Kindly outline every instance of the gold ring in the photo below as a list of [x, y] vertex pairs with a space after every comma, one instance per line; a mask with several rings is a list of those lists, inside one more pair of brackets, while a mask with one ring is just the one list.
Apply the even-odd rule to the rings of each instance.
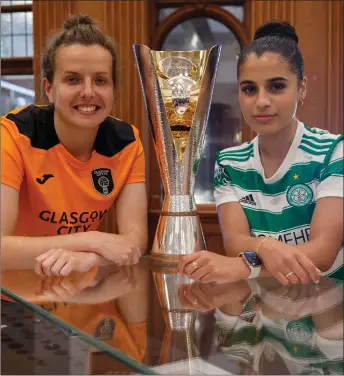
[[192, 266], [195, 270], [198, 269], [198, 263], [194, 261], [191, 263]]
[[292, 271], [285, 275], [286, 278], [291, 277], [289, 276], [294, 275], [296, 274]]
[[197, 305], [198, 303], [198, 299], [197, 298], [193, 300], [192, 305]]

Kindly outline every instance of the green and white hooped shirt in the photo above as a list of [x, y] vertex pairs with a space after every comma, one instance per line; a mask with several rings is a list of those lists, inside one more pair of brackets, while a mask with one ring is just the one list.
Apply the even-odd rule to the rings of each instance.
[[[309, 240], [311, 219], [318, 199], [325, 197], [343, 197], [343, 135], [333, 135], [326, 131], [315, 128], [310, 128], [299, 121], [294, 139], [285, 159], [275, 174], [266, 180], [258, 151], [258, 136], [240, 146], [225, 149], [217, 153], [214, 180], [216, 207], [227, 202], [240, 202], [246, 215], [253, 236], [271, 236], [290, 245], [297, 245]], [[343, 250], [342, 246], [332, 267], [324, 275], [344, 280]]]
[[[238, 360], [249, 365], [259, 374], [276, 374], [276, 370], [282, 371], [283, 374], [298, 375], [343, 375], [344, 368], [343, 357], [343, 340], [338, 334], [342, 333], [343, 324], [341, 315], [336, 314], [343, 303], [343, 281], [336, 281], [331, 285], [321, 283], [319, 292], [311, 288], [305, 290], [298, 296], [293, 293], [297, 290], [284, 290], [285, 294], [280, 294], [273, 289], [269, 290], [254, 280], [248, 280], [252, 290], [257, 295], [266, 308], [271, 309], [279, 314], [266, 316], [261, 312], [256, 312], [250, 304], [245, 307], [245, 311], [239, 316], [228, 316], [217, 307], [214, 314], [216, 333], [215, 337], [218, 350], [226, 354], [229, 358]], [[319, 321], [319, 315], [328, 319]], [[264, 371], [259, 373], [262, 364]]]

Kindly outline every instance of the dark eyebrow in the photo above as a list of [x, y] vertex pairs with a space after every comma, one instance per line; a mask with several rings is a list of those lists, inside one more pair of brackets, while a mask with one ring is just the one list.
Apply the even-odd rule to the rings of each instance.
[[65, 71], [64, 74], [70, 74], [79, 75], [81, 74], [73, 71]]
[[[65, 71], [64, 74], [71, 74], [76, 75], [80, 75], [82, 74], [77, 72], [71, 71]], [[100, 72], [96, 72], [95, 75], [109, 75], [109, 72], [101, 71]]]
[[248, 80], [243, 80], [245, 81], [241, 81], [240, 84], [240, 85], [247, 84], [255, 84], [255, 82]]
[[287, 79], [283, 77], [275, 77], [268, 80], [268, 81], [272, 83], [278, 81], [287, 81]]
[[[287, 81], [287, 79], [283, 77], [274, 77], [267, 80], [270, 83], [285, 81]], [[255, 84], [255, 82], [250, 80], [244, 80], [240, 82], [240, 85], [251, 84], [249, 85]]]

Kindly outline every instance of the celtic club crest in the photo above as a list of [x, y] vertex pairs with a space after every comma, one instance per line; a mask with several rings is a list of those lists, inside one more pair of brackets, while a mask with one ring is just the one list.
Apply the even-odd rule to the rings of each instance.
[[304, 344], [310, 341], [313, 335], [313, 327], [309, 324], [303, 321], [299, 320], [294, 320], [296, 321], [290, 321], [287, 326], [286, 328], [286, 332], [288, 339], [292, 342], [296, 344]]
[[290, 205], [296, 207], [300, 207], [304, 206], [308, 204], [312, 201], [313, 197], [313, 191], [307, 185], [303, 184], [298, 184], [291, 186], [288, 190], [286, 196], [287, 196], [287, 200]]

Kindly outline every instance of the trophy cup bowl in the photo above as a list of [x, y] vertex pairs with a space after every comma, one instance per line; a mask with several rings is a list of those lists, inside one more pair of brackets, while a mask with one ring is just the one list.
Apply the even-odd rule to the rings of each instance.
[[139, 75], [153, 140], [165, 194], [164, 200], [150, 256], [154, 260], [162, 263], [175, 264], [179, 262], [180, 256], [206, 249], [202, 228], [194, 197], [194, 190], [195, 180], [202, 153], [205, 133], [221, 50], [221, 46], [217, 45], [208, 50], [188, 51], [151, 51], [147, 46], [134, 44], [133, 48]]

